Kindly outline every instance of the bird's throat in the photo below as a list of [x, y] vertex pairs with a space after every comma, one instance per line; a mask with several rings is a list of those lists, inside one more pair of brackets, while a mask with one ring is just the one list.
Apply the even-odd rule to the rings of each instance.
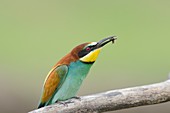
[[90, 52], [90, 53], [85, 56], [81, 58], [80, 57], [80, 61], [81, 61], [85, 63], [91, 63], [95, 62], [100, 52], [101, 48], [99, 48], [95, 50]]

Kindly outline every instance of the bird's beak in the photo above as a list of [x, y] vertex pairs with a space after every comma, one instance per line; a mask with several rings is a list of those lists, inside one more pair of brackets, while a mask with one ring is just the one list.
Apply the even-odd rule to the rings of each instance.
[[117, 39], [116, 36], [109, 36], [111, 37], [105, 38], [103, 39], [98, 42], [97, 43], [97, 48], [100, 48], [104, 46], [105, 45], [110, 42], [115, 43], [113, 42]]

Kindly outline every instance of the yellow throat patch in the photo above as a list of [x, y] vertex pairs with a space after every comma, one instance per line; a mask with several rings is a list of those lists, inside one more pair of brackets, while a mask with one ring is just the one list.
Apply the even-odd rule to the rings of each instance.
[[92, 62], [96, 61], [97, 58], [100, 52], [101, 48], [99, 48], [95, 50], [90, 52], [90, 53], [81, 58], [80, 57], [80, 61], [87, 62]]

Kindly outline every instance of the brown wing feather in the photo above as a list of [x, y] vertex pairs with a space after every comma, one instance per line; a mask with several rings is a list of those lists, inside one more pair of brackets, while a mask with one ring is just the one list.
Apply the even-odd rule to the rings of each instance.
[[58, 75], [54, 70], [55, 68], [49, 73], [47, 80], [45, 82], [44, 86], [43, 90], [44, 88], [41, 100], [42, 104], [43, 103], [48, 101], [55, 91], [55, 90], [58, 85], [60, 81], [60, 79]]
[[51, 72], [50, 72], [48, 76], [47, 74], [47, 78], [44, 85], [44, 89], [43, 94], [41, 100], [42, 103], [47, 102], [53, 94], [55, 91], [55, 90], [58, 86], [60, 82], [60, 79], [58, 75], [54, 70], [59, 66], [62, 65], [66, 65], [70, 64], [71, 61], [75, 61], [77, 59], [75, 59], [69, 54], [68, 54], [60, 60], [53, 68]]

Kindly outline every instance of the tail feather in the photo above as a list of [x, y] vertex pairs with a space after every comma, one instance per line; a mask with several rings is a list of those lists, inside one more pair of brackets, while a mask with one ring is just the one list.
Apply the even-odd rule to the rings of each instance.
[[38, 105], [38, 109], [45, 106], [45, 103], [41, 103]]

